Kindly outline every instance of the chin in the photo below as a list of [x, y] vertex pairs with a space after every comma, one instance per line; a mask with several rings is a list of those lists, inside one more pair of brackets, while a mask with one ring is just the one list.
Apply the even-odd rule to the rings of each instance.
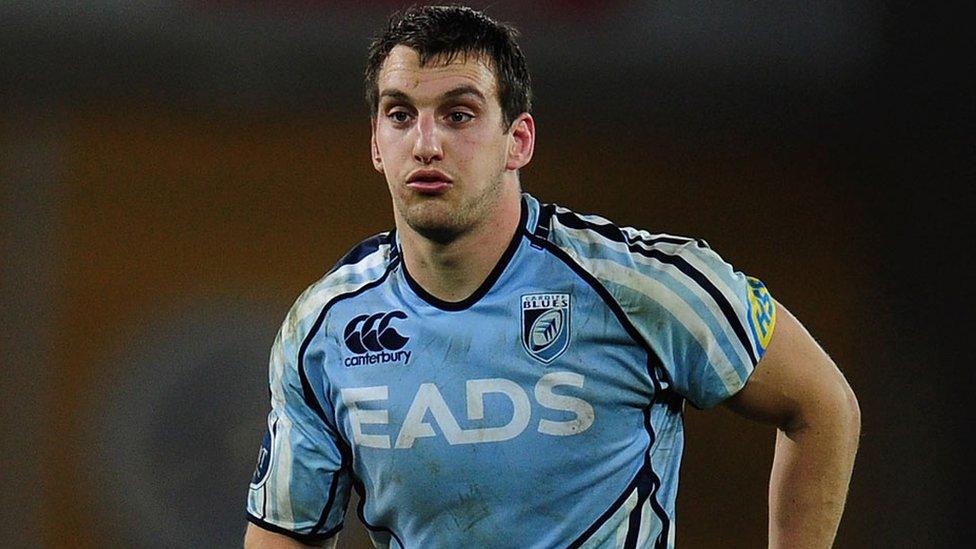
[[463, 231], [457, 224], [448, 222], [442, 219], [411, 219], [407, 218], [407, 223], [414, 231], [429, 240], [441, 243], [449, 243], [459, 236]]
[[404, 220], [411, 229], [425, 238], [437, 242], [446, 243], [451, 241], [464, 232], [463, 225], [457, 217], [456, 212], [452, 211], [445, 205], [427, 203], [425, 204], [416, 204], [404, 211], [402, 216]]

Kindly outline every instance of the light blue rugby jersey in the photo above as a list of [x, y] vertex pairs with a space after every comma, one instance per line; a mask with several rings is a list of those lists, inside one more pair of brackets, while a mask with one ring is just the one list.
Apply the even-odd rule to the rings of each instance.
[[683, 442], [682, 401], [705, 409], [738, 392], [763, 354], [775, 324], [775, 308], [762, 283], [735, 271], [701, 241], [617, 227], [604, 219], [541, 203], [525, 194], [519, 231], [487, 280], [470, 298], [456, 304], [440, 301], [423, 290], [405, 270], [394, 233], [382, 234], [362, 242], [296, 301], [274, 342], [270, 363], [271, 413], [247, 503], [248, 519], [264, 528], [307, 541], [331, 538], [341, 529], [351, 487], [361, 495], [360, 516], [378, 547], [668, 547], [674, 544], [675, 501]]

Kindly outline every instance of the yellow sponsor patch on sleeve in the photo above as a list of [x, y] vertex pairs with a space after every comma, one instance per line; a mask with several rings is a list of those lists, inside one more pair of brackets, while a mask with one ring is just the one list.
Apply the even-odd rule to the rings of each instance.
[[750, 308], [749, 313], [750, 326], [760, 357], [765, 352], [774, 331], [776, 320], [776, 310], [775, 303], [765, 286], [760, 280], [752, 277], [747, 277], [749, 288], [748, 295]]

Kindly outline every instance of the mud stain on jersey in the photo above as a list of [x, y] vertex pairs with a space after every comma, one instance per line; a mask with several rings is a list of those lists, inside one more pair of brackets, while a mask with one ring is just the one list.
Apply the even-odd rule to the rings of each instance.
[[490, 515], [490, 509], [485, 505], [483, 496], [477, 484], [469, 484], [467, 494], [459, 495], [457, 500], [457, 504], [450, 509], [451, 516], [454, 522], [462, 532], [467, 532], [471, 530], [480, 522]]
[[471, 343], [471, 338], [464, 336], [453, 336], [449, 341], [448, 346], [444, 354], [444, 361], [446, 362], [450, 360], [463, 360], [470, 353]]

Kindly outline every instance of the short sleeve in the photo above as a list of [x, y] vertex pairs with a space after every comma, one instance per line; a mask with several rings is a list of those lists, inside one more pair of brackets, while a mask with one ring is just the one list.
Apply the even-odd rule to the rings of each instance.
[[651, 375], [662, 383], [662, 388], [675, 392], [700, 408], [708, 408], [730, 397], [742, 388], [765, 352], [775, 328], [776, 305], [763, 283], [734, 269], [702, 240], [617, 226], [600, 216], [582, 216], [556, 206], [550, 239], [584, 271], [595, 278], [627, 326], [637, 331], [633, 336], [651, 352]]
[[775, 326], [776, 312], [775, 303], [761, 281], [737, 271], [702, 241], [690, 241], [678, 246], [668, 245], [636, 258], [633, 265], [640, 273], [625, 298], [631, 304], [629, 317], [656, 353], [667, 373], [673, 389], [699, 408], [708, 408], [730, 397], [743, 387], [768, 346]]
[[267, 431], [259, 451], [257, 467], [251, 480], [247, 501], [247, 516], [249, 521], [265, 529], [286, 535], [304, 542], [315, 542], [333, 537], [341, 528], [349, 494], [350, 476], [343, 460], [339, 439], [334, 428], [327, 423], [320, 403], [309, 401], [316, 398], [303, 387], [302, 374], [298, 372], [299, 330], [290, 320], [286, 320], [273, 345], [270, 359], [269, 376], [271, 399], [271, 409], [267, 421]]

